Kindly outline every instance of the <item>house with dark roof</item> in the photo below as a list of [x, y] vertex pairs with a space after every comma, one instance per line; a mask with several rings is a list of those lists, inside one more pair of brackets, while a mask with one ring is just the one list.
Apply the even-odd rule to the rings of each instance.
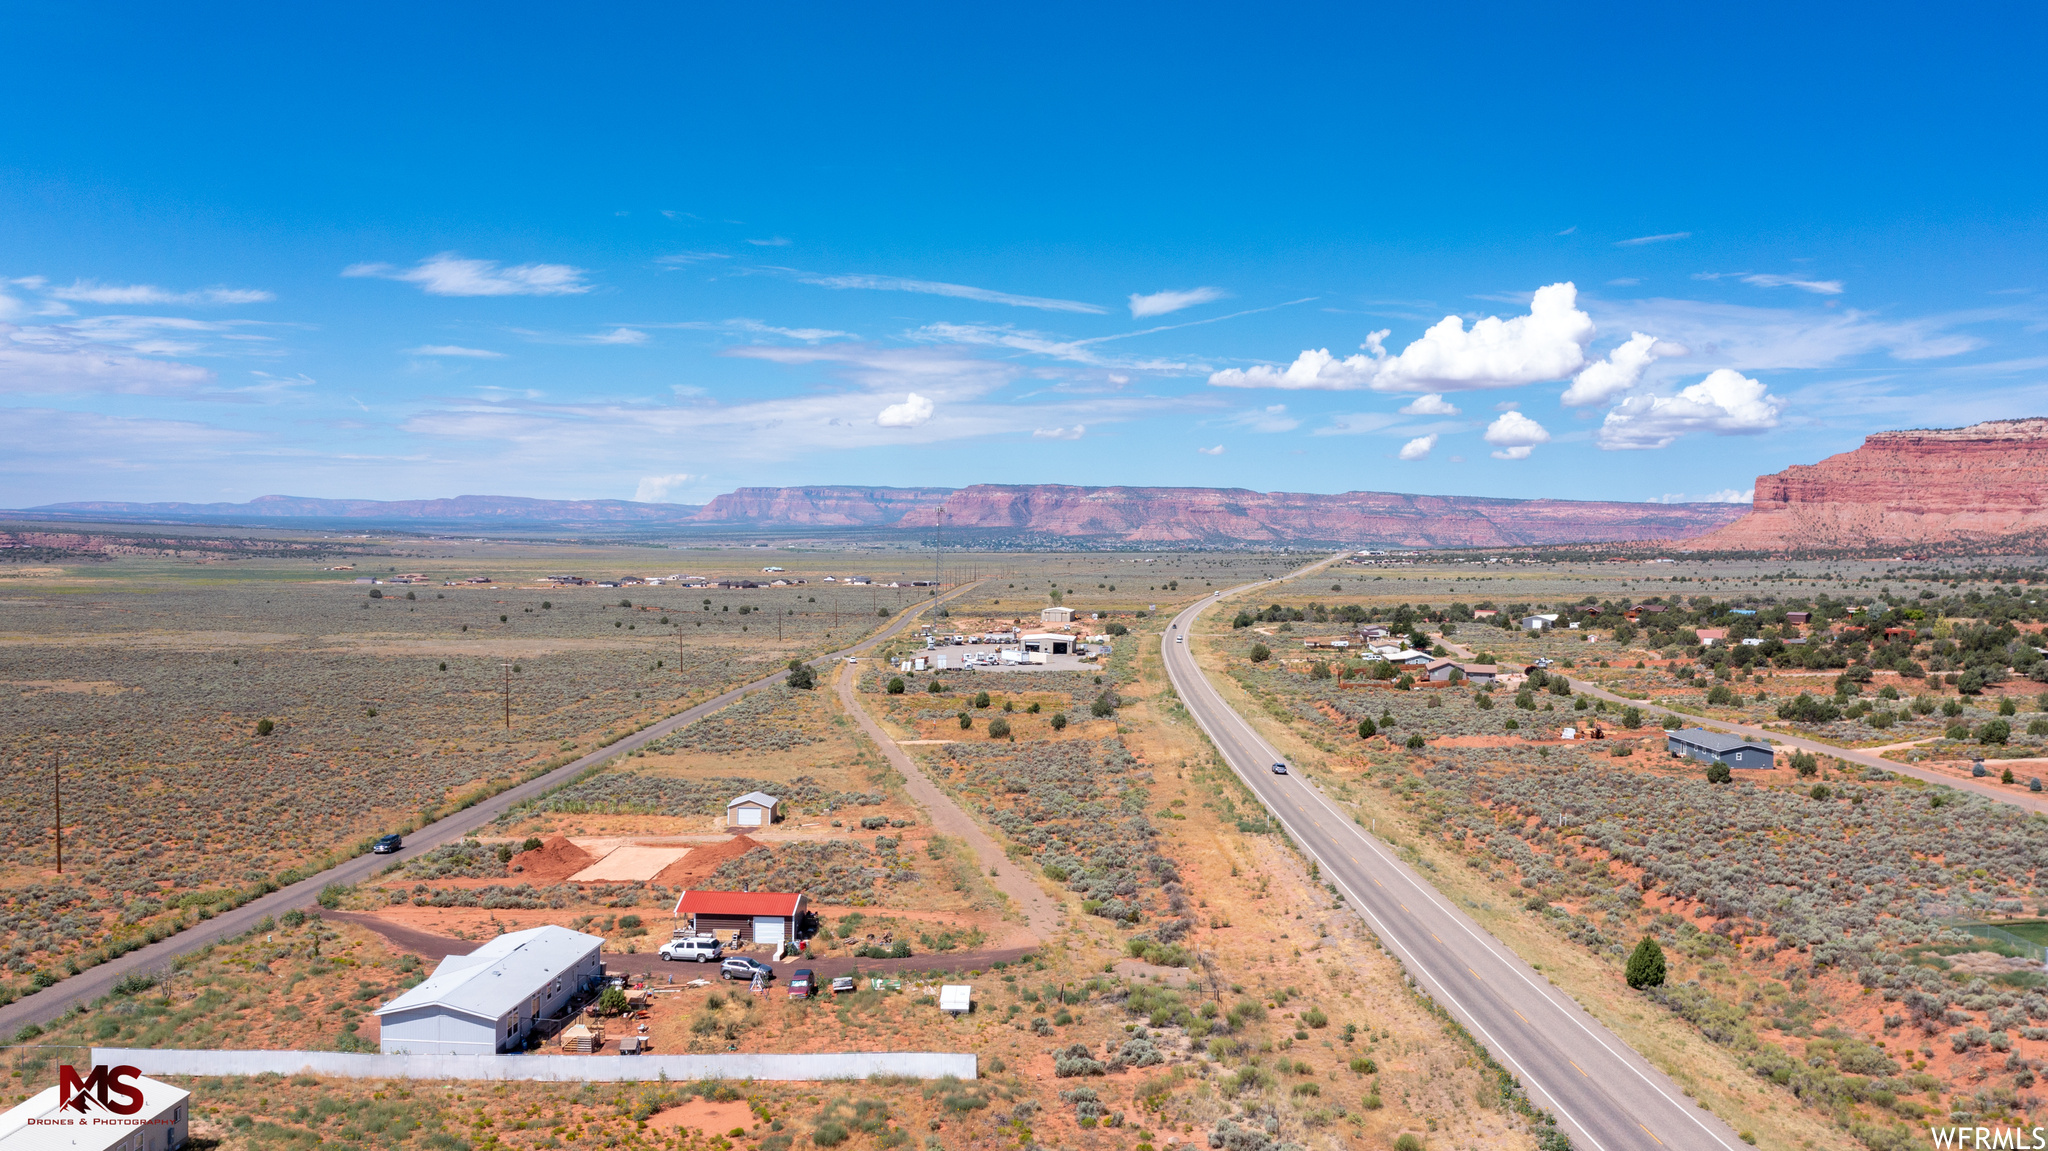
[[1702, 763], [1720, 762], [1731, 768], [1756, 769], [1770, 769], [1774, 762], [1774, 749], [1767, 743], [1730, 734], [1694, 727], [1667, 732], [1667, 749], [1673, 757], [1689, 758]]

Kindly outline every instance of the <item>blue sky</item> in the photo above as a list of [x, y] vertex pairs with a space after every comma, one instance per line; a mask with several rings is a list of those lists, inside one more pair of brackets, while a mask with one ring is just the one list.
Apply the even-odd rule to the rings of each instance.
[[362, 6], [330, 11], [14, 5], [0, 129], [0, 399], [10, 431], [0, 465], [10, 507], [73, 499], [238, 500], [266, 493], [411, 498], [473, 493], [695, 501], [740, 485], [1052, 482], [1644, 499], [1741, 495], [1758, 474], [1854, 447], [1870, 431], [2048, 413], [2048, 252], [2037, 7], [1754, 6], [1660, 15], [1637, 6], [1332, 8], [778, 8], [766, 15], [670, 7]]

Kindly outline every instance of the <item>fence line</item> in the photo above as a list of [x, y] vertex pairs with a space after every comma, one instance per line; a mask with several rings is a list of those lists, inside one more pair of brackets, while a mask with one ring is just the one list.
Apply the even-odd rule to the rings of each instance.
[[302, 1051], [138, 1049], [94, 1047], [93, 1064], [134, 1066], [145, 1075], [236, 1076], [305, 1074], [345, 1078], [578, 1081], [700, 1080], [705, 1079], [787, 1081], [846, 1080], [882, 1076], [934, 1079], [950, 1076], [963, 1080], [977, 1079], [978, 1057], [971, 1053], [897, 1052], [809, 1054], [736, 1053], [732, 1054], [609, 1056], [510, 1055], [417, 1055]]
[[1989, 924], [1978, 922], [1951, 922], [1944, 925], [1950, 929], [2017, 948], [2021, 955], [2035, 962], [2048, 964], [2048, 948], [2010, 932]]

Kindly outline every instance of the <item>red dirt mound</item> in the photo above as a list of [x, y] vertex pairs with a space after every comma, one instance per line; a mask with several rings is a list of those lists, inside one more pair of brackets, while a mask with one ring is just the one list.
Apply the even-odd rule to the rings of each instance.
[[723, 843], [692, 848], [683, 858], [665, 868], [655, 876], [651, 882], [674, 888], [688, 888], [707, 879], [723, 863], [765, 846], [744, 835], [739, 835]]
[[537, 883], [560, 883], [589, 866], [596, 861], [596, 857], [577, 846], [565, 837], [557, 835], [546, 840], [540, 848], [514, 855], [510, 863], [510, 869], [519, 881]]

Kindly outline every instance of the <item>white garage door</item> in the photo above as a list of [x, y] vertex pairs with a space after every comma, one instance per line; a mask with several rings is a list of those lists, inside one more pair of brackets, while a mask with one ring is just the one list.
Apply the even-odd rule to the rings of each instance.
[[749, 826], [760, 826], [762, 822], [763, 810], [757, 807], [742, 807], [737, 810], [737, 821], [740, 825]]
[[772, 945], [784, 942], [784, 919], [780, 917], [756, 917], [753, 921], [753, 937], [755, 942]]

